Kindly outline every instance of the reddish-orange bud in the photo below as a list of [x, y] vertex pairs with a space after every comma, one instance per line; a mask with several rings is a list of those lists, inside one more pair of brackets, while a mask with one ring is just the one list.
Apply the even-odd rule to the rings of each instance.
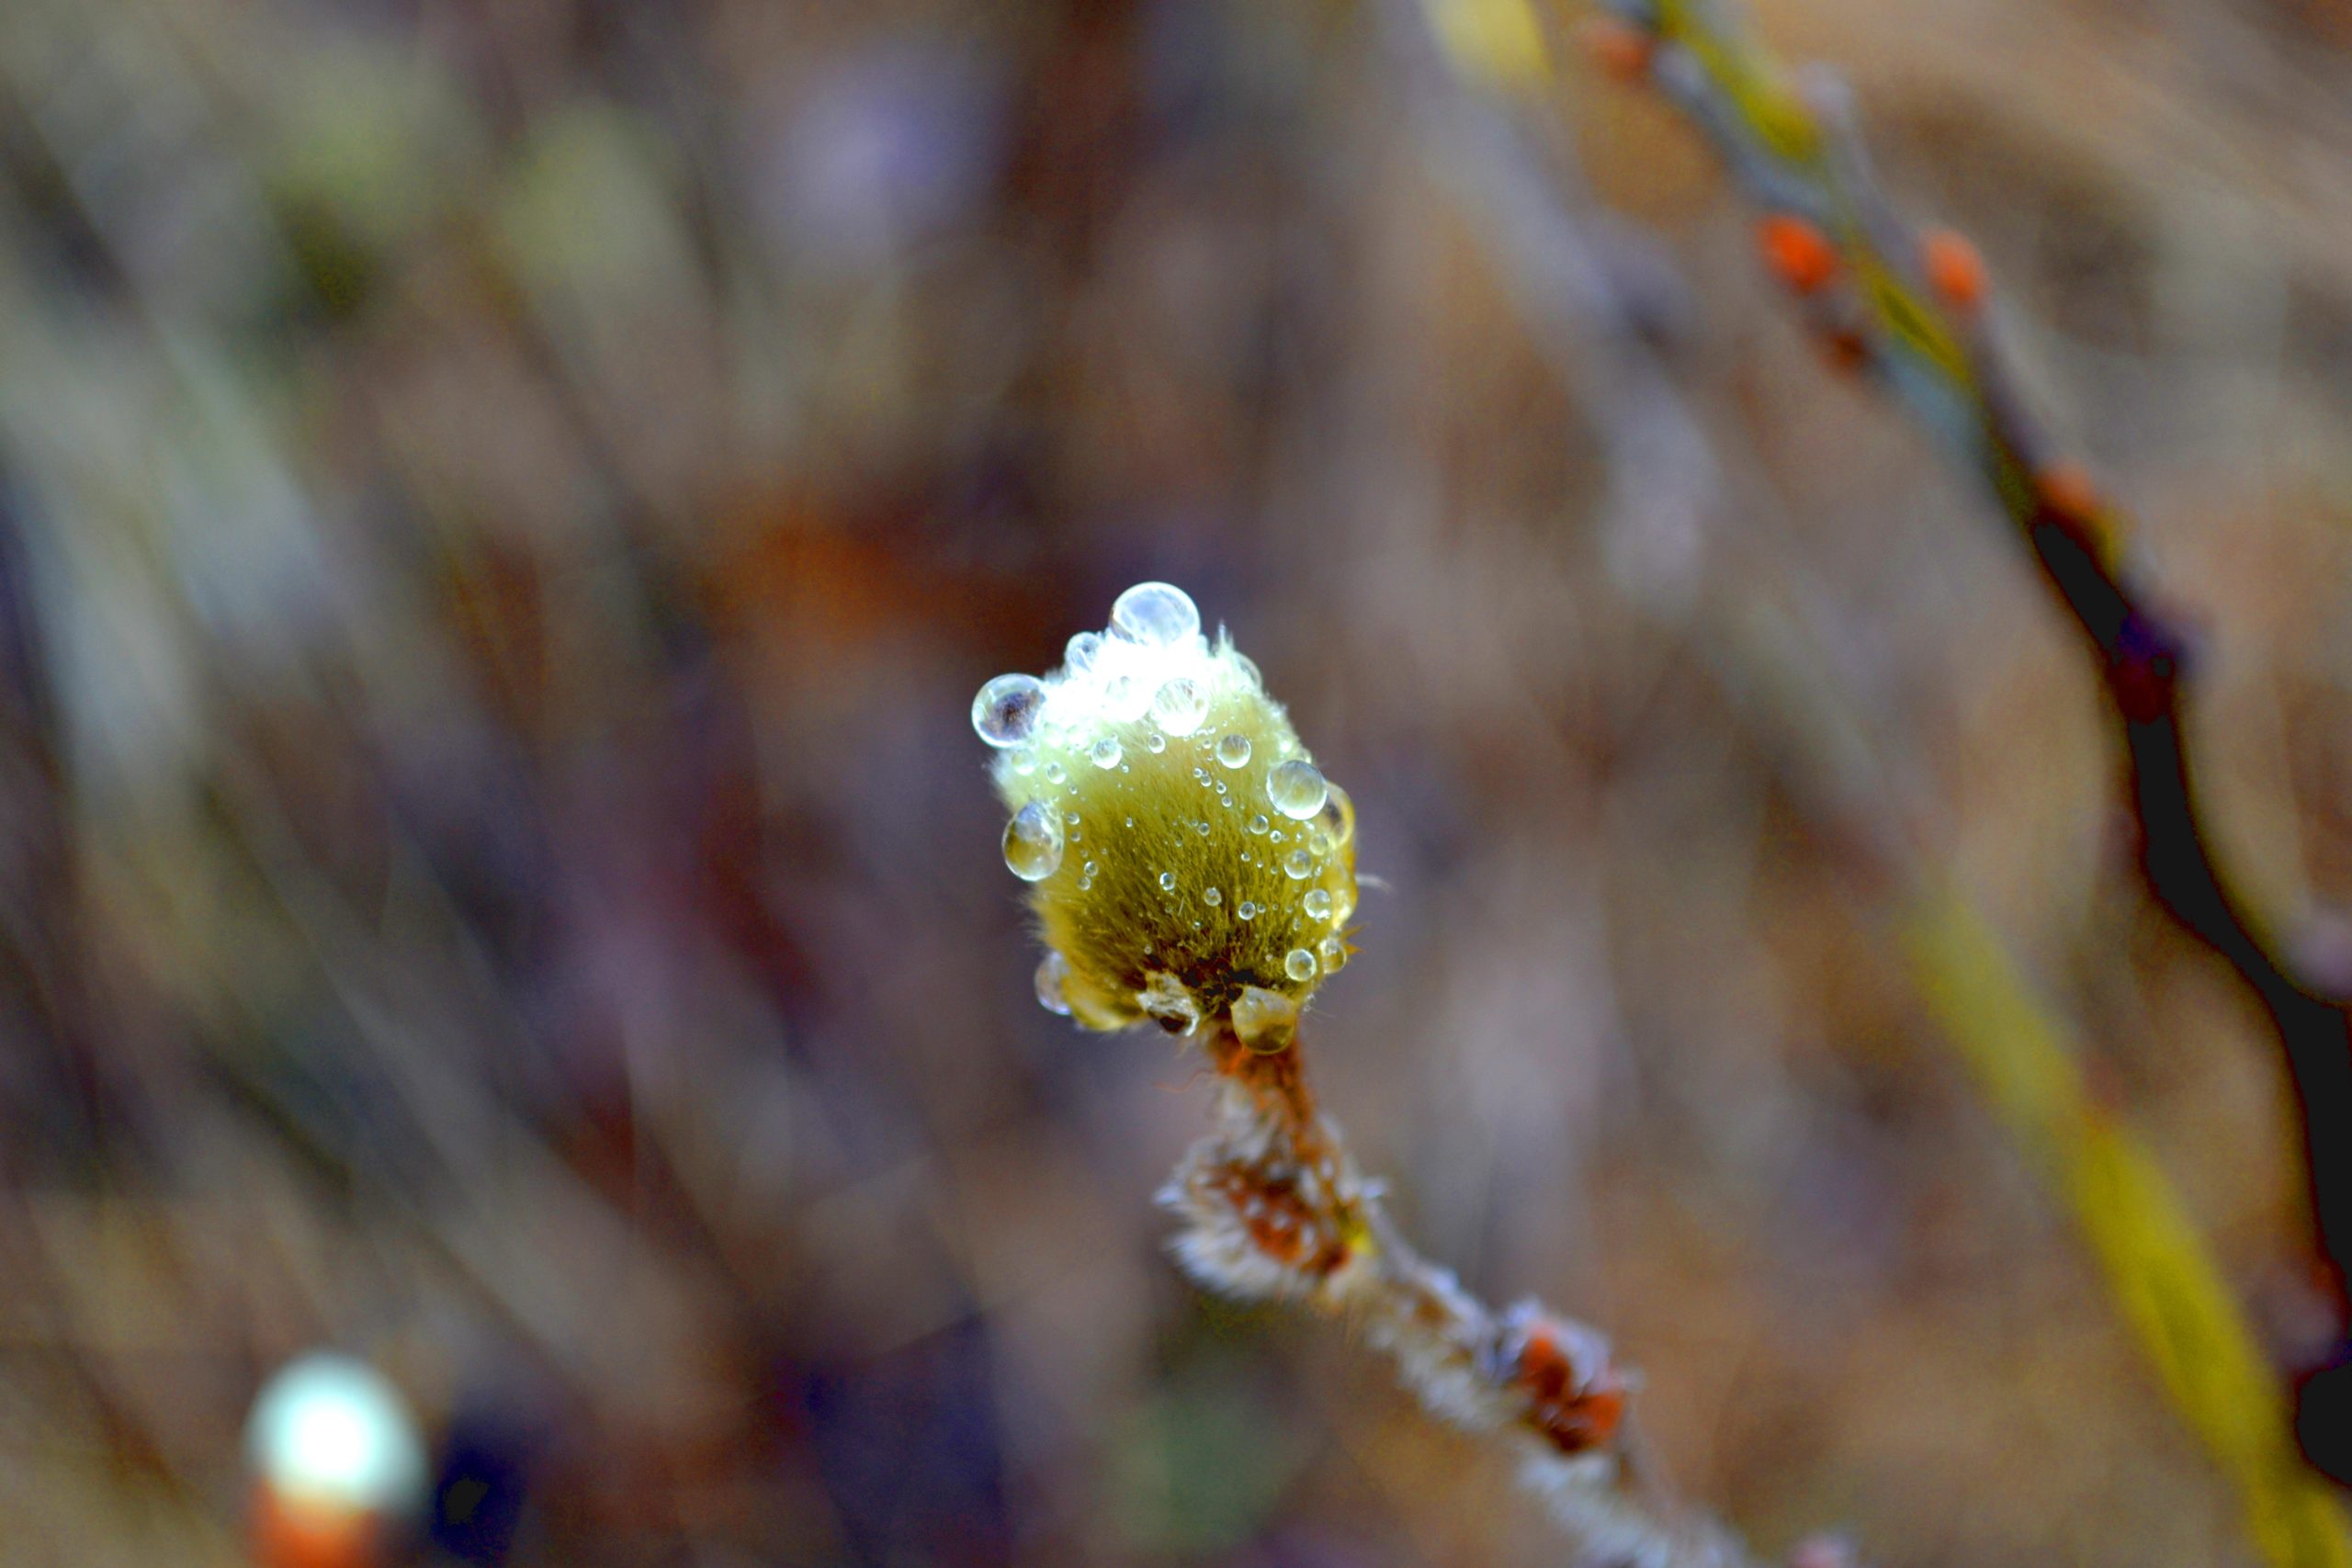
[[1579, 40], [1590, 59], [1604, 73], [1622, 82], [1636, 82], [1647, 77], [1655, 56], [1656, 39], [1649, 32], [1616, 17], [1600, 17], [1589, 18], [1578, 30]]
[[1980, 251], [1963, 235], [1947, 227], [1928, 230], [1920, 238], [1921, 261], [1929, 286], [1947, 304], [1961, 311], [1973, 311], [1981, 306], [1988, 290], [1988, 274]]
[[1761, 218], [1757, 226], [1757, 242], [1765, 265], [1789, 288], [1801, 295], [1810, 295], [1826, 286], [1837, 275], [1840, 265], [1837, 251], [1828, 237], [1815, 224], [1792, 214], [1776, 213]]
[[2045, 509], [2061, 517], [2086, 525], [2095, 519], [2101, 505], [2096, 483], [2084, 465], [2073, 460], [2062, 460], [2047, 466], [2035, 478], [2037, 491]]
[[1577, 1369], [1551, 1325], [1540, 1321], [1529, 1325], [1519, 1350], [1514, 1381], [1530, 1394], [1529, 1419], [1563, 1453], [1577, 1453], [1608, 1443], [1621, 1425], [1628, 1401], [1625, 1386], [1607, 1365]]

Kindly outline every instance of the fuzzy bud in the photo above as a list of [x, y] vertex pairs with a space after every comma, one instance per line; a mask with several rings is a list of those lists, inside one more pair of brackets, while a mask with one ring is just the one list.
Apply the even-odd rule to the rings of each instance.
[[1192, 599], [1168, 583], [1143, 583], [1119, 596], [1108, 630], [1072, 637], [1064, 667], [1041, 678], [1013, 673], [990, 680], [974, 701], [974, 728], [996, 750], [991, 775], [1011, 817], [1003, 842], [1007, 867], [1024, 881], [1047, 953], [1037, 976], [1040, 1002], [1094, 1029], [1114, 1029], [1150, 1019], [1179, 1033], [1221, 1020], [1263, 1049], [1278, 1049], [1319, 980], [1346, 962], [1345, 924], [1356, 903], [1352, 809], [1344, 792], [1323, 777], [1254, 667], [1223, 634], [1205, 639]]

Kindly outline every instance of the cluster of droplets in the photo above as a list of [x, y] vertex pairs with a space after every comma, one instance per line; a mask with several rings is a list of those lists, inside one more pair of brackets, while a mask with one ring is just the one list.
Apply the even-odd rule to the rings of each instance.
[[[1191, 598], [1170, 584], [1139, 583], [1118, 597], [1106, 631], [1079, 633], [1067, 644], [1064, 666], [1046, 676], [998, 675], [977, 693], [972, 708], [973, 728], [993, 749], [999, 786], [1016, 807], [1002, 834], [1006, 867], [1027, 884], [1052, 884], [1057, 899], [1091, 890], [1102, 867], [1073, 851], [1105, 806], [1152, 798], [1147, 779], [1122, 782], [1138, 768], [1189, 771], [1207, 812], [1151, 818], [1182, 836], [1182, 855], [1193, 836], [1210, 839], [1219, 812], [1234, 811], [1233, 830], [1261, 843], [1238, 851], [1239, 863], [1277, 871], [1303, 891], [1271, 903], [1241, 892], [1250, 882], [1200, 887], [1189, 904], [1175, 869], [1146, 874], [1170, 900], [1162, 913], [1196, 932], [1227, 921], [1262, 930], [1272, 943], [1258, 949], [1290, 982], [1302, 985], [1345, 964], [1347, 946], [1338, 932], [1352, 908], [1352, 876], [1340, 892], [1326, 884], [1327, 858], [1351, 842], [1353, 814], [1346, 797], [1301, 750], [1251, 663], [1221, 637], [1212, 649]], [[1056, 1013], [1069, 1013], [1080, 988], [1068, 954], [1054, 951], [1040, 964], [1035, 981], [1039, 1002]], [[1114, 856], [1145, 852], [1138, 838], [1112, 832], [1097, 852]], [[1104, 818], [1136, 829], [1135, 814]]]

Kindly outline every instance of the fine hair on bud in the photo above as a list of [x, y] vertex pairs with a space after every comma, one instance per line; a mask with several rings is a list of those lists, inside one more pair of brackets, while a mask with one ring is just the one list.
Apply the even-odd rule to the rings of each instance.
[[1178, 1033], [1219, 1021], [1260, 1049], [1280, 1049], [1318, 983], [1347, 962], [1346, 924], [1356, 905], [1352, 807], [1344, 791], [1323, 776], [1250, 660], [1224, 634], [1204, 637], [1195, 604], [1178, 587], [1148, 581], [1118, 596], [1107, 629], [1071, 637], [1062, 667], [1045, 675], [1001, 674], [975, 696], [973, 727], [995, 750], [991, 776], [1009, 814], [1003, 842], [1006, 867], [1023, 880], [1047, 953], [1036, 976], [1040, 1003], [1094, 1029], [1116, 1029], [1149, 1019]]

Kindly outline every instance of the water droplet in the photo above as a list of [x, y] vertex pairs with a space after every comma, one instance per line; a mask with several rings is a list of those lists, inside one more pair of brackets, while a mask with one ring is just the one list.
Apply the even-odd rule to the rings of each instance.
[[1082, 874], [1090, 878], [1097, 874], [1099, 868], [1095, 862], [1089, 860], [1084, 863], [1082, 869]]
[[1219, 763], [1229, 769], [1238, 769], [1247, 765], [1251, 754], [1251, 744], [1247, 737], [1239, 734], [1229, 733], [1221, 738], [1216, 744], [1216, 754]]
[[1294, 880], [1305, 880], [1314, 869], [1313, 858], [1304, 847], [1292, 850], [1283, 863], [1284, 873]]
[[1159, 754], [1166, 750], [1166, 738], [1158, 731], [1152, 731], [1147, 736], [1146, 744], [1148, 750], [1154, 754]]
[[1261, 813], [1252, 817], [1248, 826], [1248, 831], [1254, 836], [1261, 836], [1267, 833], [1270, 826], [1269, 818]]
[[1261, 671], [1252, 659], [1235, 651], [1231, 655], [1232, 662], [1246, 678], [1251, 686], [1262, 691], [1264, 686]]
[[1302, 821], [1314, 817], [1324, 806], [1329, 795], [1329, 784], [1315, 765], [1298, 759], [1278, 763], [1268, 774], [1267, 786], [1268, 797], [1276, 809], [1288, 818]]
[[1245, 921], [1252, 920], [1260, 911], [1260, 906], [1251, 900], [1245, 899], [1237, 904], [1236, 914], [1238, 919]]
[[1050, 876], [1060, 866], [1065, 847], [1062, 827], [1052, 811], [1035, 801], [1023, 806], [1008, 824], [1003, 836], [1003, 854], [1008, 868], [1023, 880], [1035, 883]]
[[1215, 792], [1221, 796], [1226, 796], [1229, 794], [1227, 785], [1222, 781], [1215, 781]]
[[1345, 966], [1347, 960], [1347, 951], [1345, 942], [1335, 933], [1322, 939], [1317, 948], [1325, 972], [1336, 973]]
[[1019, 745], [1035, 730], [1047, 695], [1043, 682], [1027, 674], [1012, 673], [997, 676], [981, 687], [973, 703], [972, 722], [980, 738], [993, 748], [1005, 749]]
[[1304, 982], [1313, 978], [1317, 974], [1318, 966], [1316, 955], [1304, 948], [1294, 948], [1286, 955], [1284, 961], [1284, 972], [1294, 981]]
[[1123, 757], [1123, 748], [1115, 735], [1104, 735], [1097, 739], [1089, 750], [1089, 755], [1098, 768], [1107, 771], [1119, 765]]
[[1158, 880], [1162, 890], [1171, 892], [1176, 888], [1178, 880], [1174, 873], [1170, 871], [1161, 873]]
[[1013, 773], [1020, 776], [1027, 776], [1035, 773], [1036, 766], [1036, 758], [1032, 750], [1024, 748], [1012, 752], [1011, 762]]
[[1094, 666], [1103, 641], [1102, 634], [1091, 631], [1081, 631], [1069, 638], [1065, 650], [1066, 668], [1072, 675], [1084, 674]]
[[1198, 819], [1195, 824], [1196, 832], [1203, 836], [1207, 836], [1211, 829], [1209, 822], [1205, 819]]
[[1111, 615], [1112, 633], [1148, 648], [1168, 647], [1197, 633], [1201, 627], [1198, 609], [1184, 591], [1165, 582], [1150, 581], [1131, 586], [1115, 600]]
[[1284, 841], [1284, 835], [1281, 829], [1277, 829], [1272, 831], [1270, 837], [1271, 841], [1277, 844]]
[[1153, 686], [1131, 674], [1120, 674], [1112, 678], [1104, 687], [1100, 705], [1102, 715], [1115, 722], [1131, 722], [1140, 719], [1150, 707], [1154, 693]]
[[1206, 889], [1203, 896], [1204, 903], [1212, 908], [1219, 907], [1222, 902], [1222, 894], [1218, 888], [1212, 886]]
[[1232, 1003], [1228, 1013], [1236, 1033], [1245, 1045], [1261, 1052], [1280, 1051], [1295, 1037], [1299, 1009], [1295, 1000], [1259, 987], [1249, 986]]
[[1035, 973], [1034, 985], [1036, 999], [1045, 1010], [1058, 1016], [1069, 1016], [1071, 1009], [1065, 993], [1065, 984], [1069, 972], [1069, 962], [1057, 952], [1048, 952], [1039, 963]]
[[1320, 886], [1308, 891], [1303, 900], [1303, 906], [1309, 916], [1318, 919], [1328, 919], [1332, 907], [1331, 895]]
[[1355, 829], [1355, 813], [1351, 798], [1342, 787], [1327, 782], [1328, 798], [1318, 817], [1318, 822], [1333, 846], [1343, 848], [1351, 842]]
[[1066, 781], [1068, 775], [1066, 770], [1058, 761], [1048, 761], [1042, 771], [1048, 783], [1058, 784]]
[[1074, 810], [1066, 812], [1066, 819], [1069, 824], [1074, 827], [1080, 824], [1081, 820], [1080, 815]]
[[1149, 708], [1151, 716], [1167, 734], [1175, 737], [1190, 736], [1199, 729], [1206, 718], [1208, 704], [1206, 694], [1197, 682], [1180, 676], [1164, 682], [1152, 698]]

